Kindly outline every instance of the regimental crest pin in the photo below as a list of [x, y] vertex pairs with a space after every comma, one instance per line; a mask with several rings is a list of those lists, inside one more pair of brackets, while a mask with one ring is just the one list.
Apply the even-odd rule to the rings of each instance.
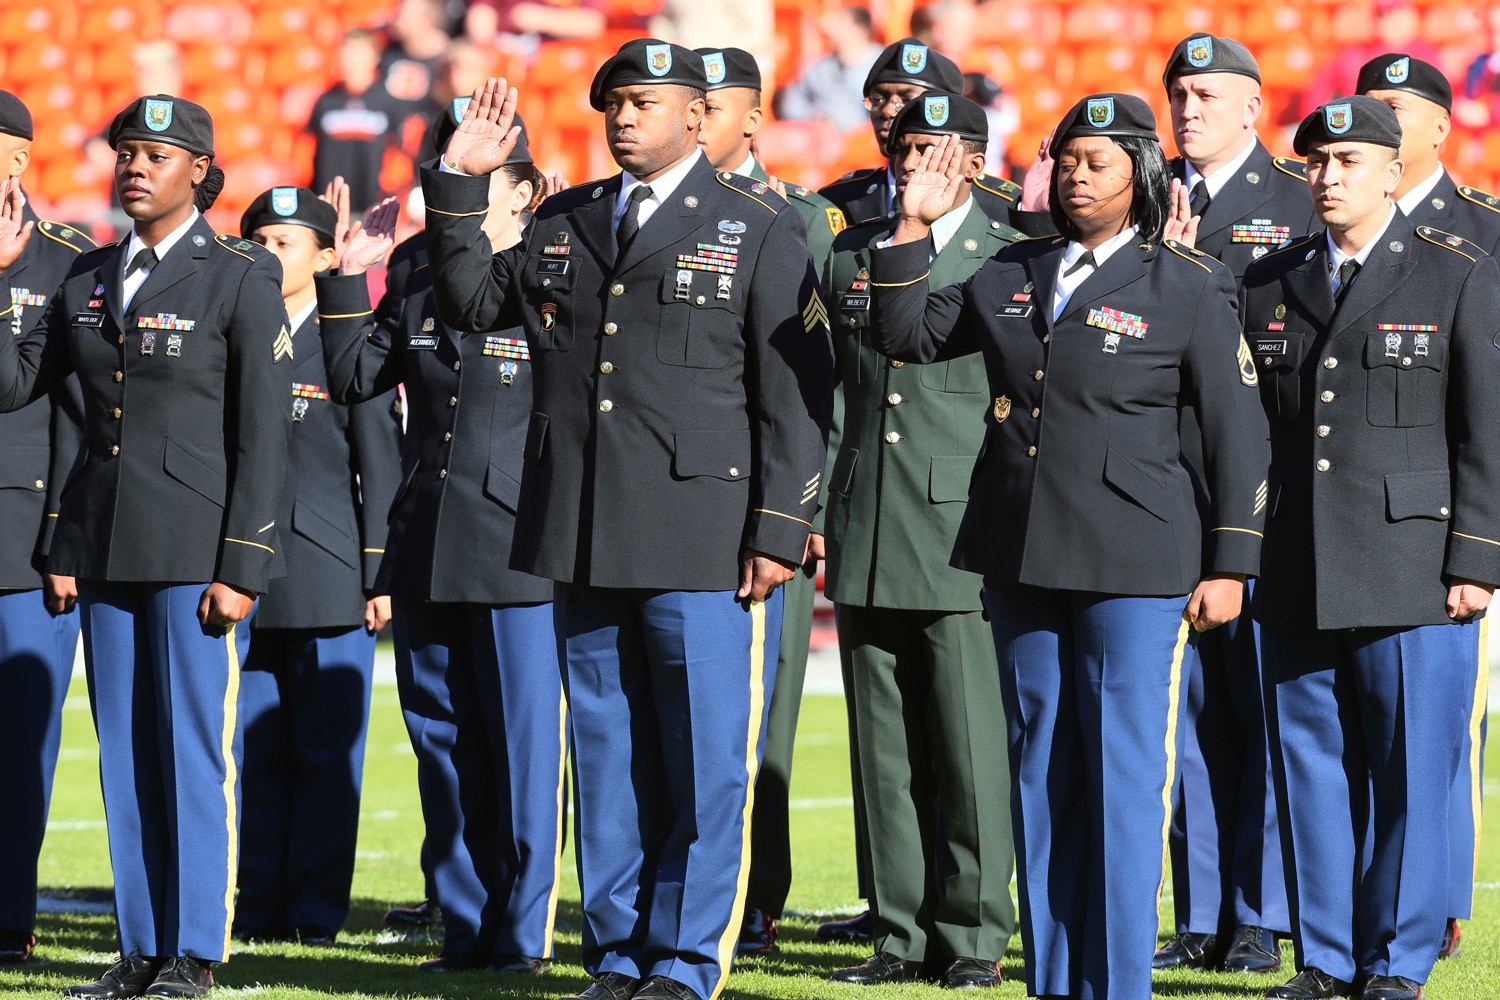
[[1409, 76], [1410, 62], [1410, 56], [1403, 56], [1386, 67], [1384, 76], [1389, 83], [1398, 84], [1406, 82]]
[[707, 82], [711, 85], [716, 85], [723, 82], [727, 73], [725, 58], [722, 52], [714, 52], [707, 54], [703, 57]]
[[1325, 122], [1329, 132], [1337, 135], [1347, 133], [1352, 126], [1352, 104], [1347, 102], [1324, 106]]
[[665, 77], [671, 70], [672, 62], [671, 48], [669, 44], [648, 44], [646, 48], [647, 69], [655, 77]]
[[1213, 41], [1211, 37], [1192, 38], [1189, 42], [1186, 54], [1189, 64], [1196, 68], [1204, 68], [1213, 62]]
[[948, 122], [950, 115], [950, 103], [948, 95], [941, 96], [928, 96], [923, 99], [924, 111], [924, 116], [928, 125], [934, 127], [941, 127]]
[[298, 193], [295, 187], [277, 187], [272, 189], [271, 196], [271, 206], [275, 214], [284, 217], [290, 217], [296, 213], [298, 206]]
[[145, 102], [143, 112], [144, 122], [147, 128], [154, 132], [165, 132], [171, 125], [173, 118], [173, 101], [148, 99]]
[[903, 70], [910, 74], [919, 74], [926, 68], [928, 59], [928, 50], [925, 45], [908, 43], [903, 45], [901, 56], [901, 65]]
[[1012, 403], [1008, 396], [1003, 395], [996, 398], [994, 402], [993, 413], [996, 423], [1002, 423], [1009, 417], [1012, 407]]
[[1115, 106], [1113, 97], [1088, 98], [1086, 108], [1086, 116], [1090, 125], [1097, 128], [1104, 128], [1109, 126], [1115, 121]]

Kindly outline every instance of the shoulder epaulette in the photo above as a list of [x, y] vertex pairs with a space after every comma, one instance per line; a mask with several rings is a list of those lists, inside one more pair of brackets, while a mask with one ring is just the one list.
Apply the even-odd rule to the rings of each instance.
[[1465, 199], [1500, 214], [1500, 197], [1466, 186], [1460, 186], [1457, 191]]
[[836, 184], [852, 180], [858, 177], [876, 172], [880, 168], [862, 168], [849, 171], [832, 182]]
[[780, 213], [774, 202], [786, 203], [778, 197], [770, 201], [764, 200], [763, 196], [774, 193], [768, 184], [745, 176], [725, 171], [719, 171], [714, 175], [720, 184], [760, 204], [774, 215]]
[[1416, 228], [1418, 236], [1435, 245], [1443, 247], [1468, 258], [1472, 261], [1476, 261], [1490, 255], [1483, 248], [1459, 236], [1441, 231], [1431, 227], [1424, 226]]
[[827, 190], [870, 180], [874, 180], [885, 172], [885, 168], [870, 168], [850, 171], [822, 189]]
[[603, 196], [607, 179], [600, 179], [581, 184], [573, 185], [561, 191], [549, 195], [541, 204], [554, 214], [560, 209], [565, 210], [574, 206]]
[[1307, 167], [1305, 162], [1296, 159], [1281, 157], [1275, 157], [1272, 164], [1284, 173], [1303, 181], [1307, 180]]
[[1006, 179], [993, 177], [987, 174], [983, 174], [974, 181], [976, 186], [1009, 202], [1015, 202], [1022, 190], [1020, 186]]
[[215, 237], [214, 244], [248, 260], [254, 261], [270, 253], [265, 247], [252, 241], [241, 239], [221, 234]]
[[990, 220], [987, 230], [991, 237], [1010, 243], [1016, 243], [1028, 238], [1020, 231], [995, 220]]
[[1252, 266], [1259, 264], [1289, 250], [1299, 249], [1324, 235], [1320, 232], [1316, 232], [1294, 240], [1289, 240], [1272, 250], [1264, 256], [1252, 262]]
[[42, 220], [37, 228], [45, 236], [68, 247], [78, 253], [82, 253], [97, 248], [99, 244], [86, 234], [62, 223], [49, 220]]
[[1162, 246], [1183, 258], [1212, 273], [1214, 269], [1213, 264], [1224, 265], [1215, 258], [1195, 248], [1186, 247], [1174, 240], [1167, 239], [1162, 241]]

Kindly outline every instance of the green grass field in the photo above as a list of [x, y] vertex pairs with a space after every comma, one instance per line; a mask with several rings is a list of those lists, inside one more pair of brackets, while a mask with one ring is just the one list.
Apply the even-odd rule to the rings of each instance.
[[[527, 982], [478, 972], [435, 977], [415, 971], [416, 962], [437, 953], [437, 943], [389, 938], [377, 930], [384, 908], [417, 900], [423, 891], [417, 853], [422, 832], [413, 761], [401, 721], [394, 687], [379, 687], [374, 693], [353, 914], [336, 946], [237, 945], [231, 962], [218, 970], [219, 996], [254, 994], [267, 1000], [321, 997], [555, 997], [586, 984], [579, 960], [580, 911], [569, 849], [559, 923], [555, 974]], [[796, 870], [790, 905], [796, 912], [782, 923], [780, 955], [741, 963], [724, 994], [732, 998], [854, 998], [862, 989], [827, 983], [828, 972], [866, 957], [862, 948], [813, 945], [810, 934], [821, 916], [856, 909], [844, 708], [837, 696], [809, 696], [803, 704], [794, 781], [793, 841]], [[45, 892], [98, 902], [108, 900], [111, 879], [97, 776], [97, 751], [81, 682], [69, 699], [52, 815], [40, 873]], [[117, 951], [111, 916], [43, 914], [37, 959], [21, 971], [0, 971], [0, 991], [20, 997], [52, 997], [65, 985], [93, 978]], [[1440, 964], [1429, 983], [1430, 998], [1500, 998], [1500, 848], [1492, 836], [1483, 850], [1475, 921], [1466, 926], [1462, 958]], [[1197, 974], [1159, 976], [1156, 996], [1200, 1000], [1259, 996], [1266, 986], [1285, 978]], [[1024, 996], [1019, 936], [1002, 963], [1007, 982], [992, 995], [1007, 1000]], [[937, 1000], [944, 992], [928, 985], [876, 988], [882, 998]], [[1170, 886], [1162, 902], [1170, 926]], [[1292, 950], [1284, 946], [1289, 971]]]

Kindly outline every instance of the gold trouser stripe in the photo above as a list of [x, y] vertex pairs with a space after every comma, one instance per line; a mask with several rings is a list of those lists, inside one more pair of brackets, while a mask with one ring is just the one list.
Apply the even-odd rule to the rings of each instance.
[[228, 672], [223, 708], [223, 723], [221, 749], [225, 772], [223, 784], [228, 848], [226, 886], [224, 901], [226, 913], [224, 932], [223, 960], [227, 960], [230, 953], [230, 937], [234, 920], [238, 860], [236, 798], [237, 768], [233, 753], [233, 744], [237, 723], [238, 694], [240, 683], [240, 665], [236, 639], [236, 625], [231, 625], [225, 634]]
[[458, 213], [454, 212], [448, 212], [435, 208], [429, 204], [425, 206], [425, 211], [451, 217], [461, 217], [482, 216], [487, 214], [488, 210], [484, 210]]
[[719, 978], [708, 1000], [717, 1000], [724, 988], [730, 971], [742, 923], [750, 869], [751, 829], [755, 785], [758, 773], [758, 744], [765, 702], [764, 673], [766, 634], [766, 609], [763, 602], [751, 602], [749, 610], [752, 629], [749, 647], [749, 714], [745, 763], [747, 775], [744, 805], [741, 818], [742, 832], [742, 849], [733, 905], [728, 924], [719, 942], [718, 952]]
[[556, 792], [556, 829], [554, 857], [554, 878], [548, 902], [544, 935], [545, 953], [538, 957], [550, 959], [553, 954], [553, 942], [556, 914], [562, 878], [561, 871], [566, 812], [564, 800], [567, 765], [567, 736], [568, 706], [565, 693], [559, 695], [559, 761]]
[[1482, 725], [1487, 708], [1489, 679], [1488, 646], [1489, 616], [1480, 618], [1475, 692], [1469, 725], [1469, 733], [1471, 744], [1468, 764], [1469, 769], [1471, 804], [1473, 820], [1473, 847], [1474, 879], [1477, 879], [1482, 829]]
[[258, 548], [274, 554], [275, 550], [268, 546], [258, 543], [225, 536], [225, 541]]
[[1161, 831], [1162, 845], [1162, 872], [1157, 891], [1157, 909], [1159, 914], [1162, 893], [1169, 861], [1169, 836], [1172, 811], [1172, 792], [1175, 781], [1177, 762], [1176, 742], [1180, 704], [1180, 686], [1185, 649], [1192, 629], [1191, 624], [1184, 619], [1180, 625], [1169, 672], [1169, 700], [1165, 740], [1166, 762], [1166, 774], [1161, 796], [1164, 814]]

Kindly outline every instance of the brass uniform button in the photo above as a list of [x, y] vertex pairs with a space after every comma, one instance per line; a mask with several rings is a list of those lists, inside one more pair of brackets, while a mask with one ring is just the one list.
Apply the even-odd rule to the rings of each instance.
[[1316, 433], [1319, 438], [1327, 438], [1331, 432], [1331, 427], [1327, 425], [1319, 425], [1316, 429]]
[[1319, 459], [1316, 464], [1317, 471], [1322, 472], [1328, 472], [1331, 468], [1331, 462], [1326, 459]]
[[1034, 458], [1037, 454], [1037, 448], [1034, 446], [1030, 446], [1027, 451], [1027, 456]]
[[1336, 394], [1330, 390], [1326, 390], [1321, 393], [1320, 399], [1324, 403], [1330, 403], [1335, 400]]
[[461, 362], [456, 360], [453, 364], [453, 370], [456, 372], [460, 371], [461, 367]]
[[738, 477], [740, 473], [738, 467], [731, 467], [729, 470], [729, 474], [731, 478]]
[[892, 393], [887, 398], [888, 405], [895, 406], [900, 405], [904, 398], [898, 393]]
[[443, 439], [445, 443], [447, 442], [451, 442], [452, 438], [452, 432], [445, 432]]
[[1031, 412], [1031, 416], [1035, 419], [1040, 417], [1041, 410], [1038, 408], [1033, 408]]
[[904, 367], [905, 363], [900, 361], [892, 360], [890, 363], [890, 367], [893, 369], [899, 369]]
[[610, 374], [614, 371], [614, 367], [612, 363], [608, 361], [600, 363], [599, 369], [600, 373], [606, 375]]
[[123, 370], [116, 370], [113, 374], [113, 378], [116, 383], [120, 383], [123, 382], [125, 376]]
[[889, 444], [893, 444], [898, 443], [901, 439], [899, 432], [891, 431], [885, 435], [885, 441]]
[[122, 419], [123, 413], [122, 409], [118, 407], [114, 408], [112, 415], [114, 419], [118, 420]]
[[440, 479], [446, 479], [448, 473], [447, 472], [446, 468], [439, 470], [438, 477]]
[[610, 295], [617, 297], [623, 295], [625, 288], [623, 284], [619, 283], [614, 283], [610, 289]]
[[613, 404], [611, 400], [605, 399], [598, 404], [598, 408], [600, 412], [609, 413], [613, 408]]
[[1440, 515], [1445, 517], [1449, 515], [1450, 512], [1448, 507], [1442, 505], [1439, 510]]
[[120, 452], [120, 447], [117, 445], [113, 445], [111, 448], [111, 456], [117, 456]]
[[41, 479], [37, 479], [34, 483], [34, 489], [41, 490], [45, 488], [45, 481]]
[[1037, 370], [1033, 375], [1034, 381], [1039, 381], [1043, 380], [1044, 376], [1044, 370]]
[[618, 328], [617, 324], [613, 322], [609, 322], [604, 325], [603, 332], [607, 335], [613, 335], [618, 332]]
[[1401, 364], [1404, 366], [1409, 366], [1412, 364], [1412, 360], [1410, 356], [1401, 358]]
[[1323, 364], [1324, 368], [1330, 370], [1335, 369], [1338, 365], [1338, 359], [1334, 357], [1329, 357], [1324, 359]]
[[449, 408], [456, 407], [459, 399], [455, 396], [450, 396], [448, 403]]

